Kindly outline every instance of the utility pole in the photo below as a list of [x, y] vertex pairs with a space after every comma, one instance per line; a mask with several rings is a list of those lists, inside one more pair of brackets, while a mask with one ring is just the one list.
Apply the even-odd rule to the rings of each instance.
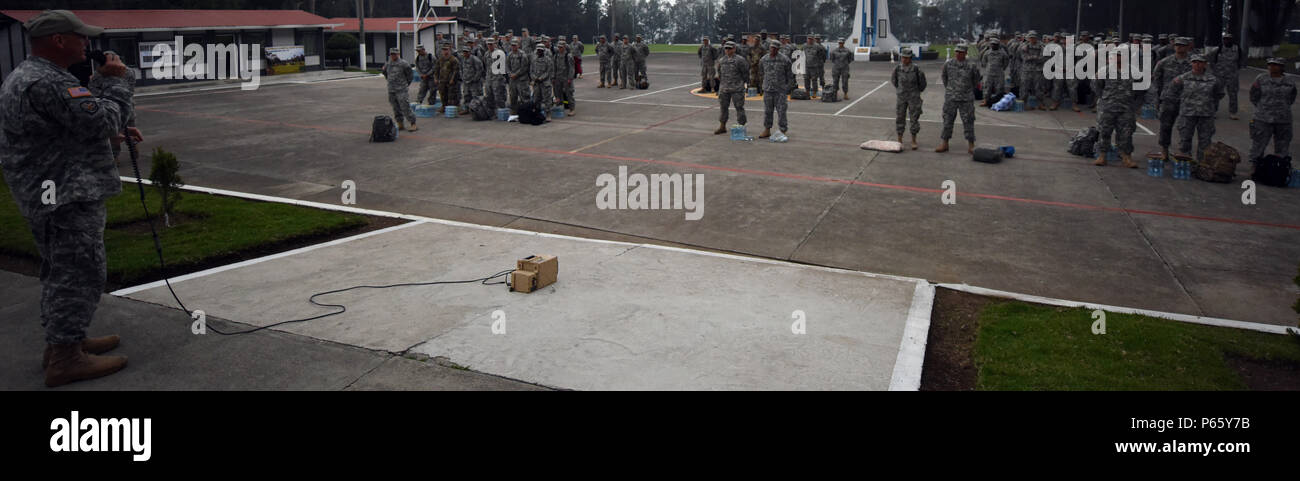
[[609, 9], [611, 21], [610, 26], [611, 30], [610, 35], [611, 40], [616, 32], [616, 0], [609, 0]]
[[366, 56], [366, 45], [364, 25], [364, 13], [362, 0], [357, 0], [356, 3], [359, 22], [359, 33], [360, 39], [359, 43], [360, 61], [360, 68], [363, 72], [367, 69]]
[[1243, 8], [1239, 15], [1241, 20], [1240, 35], [1240, 47], [1243, 51], [1245, 56], [1249, 58], [1250, 46], [1249, 39], [1247, 38], [1249, 21], [1248, 20], [1250, 14], [1251, 0], [1244, 0]]
[[1128, 41], [1125, 36], [1124, 21], [1124, 15], [1125, 11], [1124, 4], [1124, 0], [1120, 0], [1119, 17], [1118, 23], [1119, 27], [1119, 32], [1121, 43]]
[[1074, 34], [1077, 35], [1081, 30], [1081, 20], [1082, 0], [1078, 0], [1077, 3], [1076, 24], [1076, 28], [1074, 30]]

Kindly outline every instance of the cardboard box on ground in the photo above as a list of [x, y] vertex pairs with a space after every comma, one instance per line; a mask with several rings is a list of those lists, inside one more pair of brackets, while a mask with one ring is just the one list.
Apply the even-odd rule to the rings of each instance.
[[528, 293], [548, 286], [556, 282], [558, 277], [558, 260], [555, 256], [547, 255], [534, 255], [518, 260], [516, 269], [511, 275], [511, 290], [519, 292]]

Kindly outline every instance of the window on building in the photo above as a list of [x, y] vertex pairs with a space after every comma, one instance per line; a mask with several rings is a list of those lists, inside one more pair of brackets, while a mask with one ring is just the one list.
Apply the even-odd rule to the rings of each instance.
[[301, 34], [297, 44], [304, 46], [304, 55], [309, 56], [320, 55], [320, 33], [315, 31], [304, 31], [299, 33]]

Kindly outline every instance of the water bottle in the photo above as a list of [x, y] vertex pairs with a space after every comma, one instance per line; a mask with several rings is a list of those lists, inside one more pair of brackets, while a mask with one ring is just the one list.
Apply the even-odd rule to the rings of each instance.
[[1296, 188], [1300, 188], [1300, 169], [1293, 169], [1291, 172], [1289, 182], [1289, 187]]
[[1178, 161], [1176, 163], [1178, 170], [1178, 179], [1183, 180], [1187, 180], [1191, 179], [1191, 161]]
[[1154, 177], [1163, 177], [1163, 159], [1148, 159], [1148, 175]]

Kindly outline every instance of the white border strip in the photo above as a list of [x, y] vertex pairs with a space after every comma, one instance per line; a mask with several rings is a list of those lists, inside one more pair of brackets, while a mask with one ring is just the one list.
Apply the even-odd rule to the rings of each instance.
[[904, 330], [888, 391], [918, 391], [920, 386], [935, 294], [935, 286], [925, 281], [917, 281]]
[[1100, 309], [1104, 311], [1125, 314], [1135, 314], [1181, 322], [1221, 327], [1234, 328], [1276, 334], [1287, 334], [1293, 327], [1206, 317], [1133, 308], [1058, 299], [1016, 293], [961, 284], [939, 284], [937, 286], [978, 295], [1011, 299], [1026, 302], [1065, 307], [1080, 307], [1090, 309]]
[[111, 295], [122, 297], [138, 292], [164, 286], [168, 281], [173, 284], [222, 272], [260, 263], [349, 242], [426, 223], [425, 221], [414, 221], [349, 237], [312, 245], [301, 248], [213, 268], [168, 279], [122, 289], [110, 293]]
[[885, 81], [880, 85], [866, 94], [860, 97], [834, 114], [834, 116], [838, 116], [851, 108], [859, 102], [869, 96], [873, 94], [877, 91], [890, 83], [889, 81]]

